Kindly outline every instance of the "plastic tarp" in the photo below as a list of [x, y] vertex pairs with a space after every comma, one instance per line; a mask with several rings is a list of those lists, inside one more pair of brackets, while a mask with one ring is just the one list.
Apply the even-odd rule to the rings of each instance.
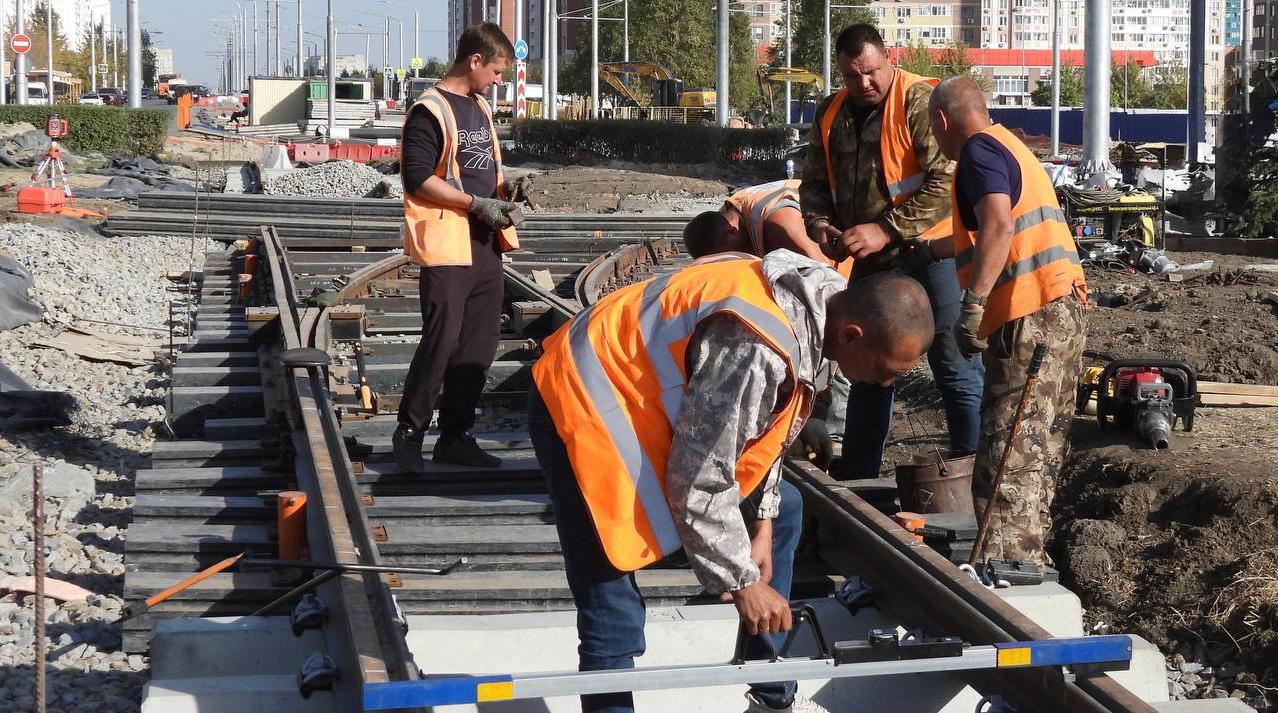
[[42, 308], [29, 297], [29, 289], [35, 284], [32, 276], [21, 264], [11, 257], [0, 253], [0, 332], [27, 323], [40, 320], [42, 316]]

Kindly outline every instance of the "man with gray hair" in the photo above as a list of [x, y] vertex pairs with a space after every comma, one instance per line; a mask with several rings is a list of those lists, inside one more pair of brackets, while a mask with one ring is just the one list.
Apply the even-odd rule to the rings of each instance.
[[[973, 486], [978, 515], [990, 506], [996, 509], [984, 551], [991, 557], [1051, 562], [1044, 550], [1056, 480], [1066, 453], [1083, 348], [1086, 287], [1076, 249], [1049, 176], [1029, 149], [1007, 129], [991, 121], [980, 86], [969, 77], [947, 78], [934, 89], [928, 107], [932, 130], [946, 156], [957, 161], [952, 192], [953, 236], [916, 247], [919, 259], [955, 257], [962, 294], [962, 312], [954, 334], [963, 352], [982, 355], [985, 366], [985, 387]], [[1004, 445], [1008, 440], [1031, 356], [1039, 343], [1048, 347], [1035, 393], [1027, 405], [999, 491], [993, 493], [993, 482]]]

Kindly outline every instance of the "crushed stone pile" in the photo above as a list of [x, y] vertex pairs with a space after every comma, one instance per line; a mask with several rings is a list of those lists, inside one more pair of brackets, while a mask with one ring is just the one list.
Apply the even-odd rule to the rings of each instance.
[[[0, 431], [0, 579], [32, 575], [31, 476], [34, 465], [44, 466], [46, 498], [46, 557], [49, 577], [92, 591], [86, 600], [46, 601], [49, 658], [48, 701], [50, 711], [137, 711], [148, 665], [146, 657], [120, 651], [125, 538], [131, 515], [134, 473], [147, 465], [156, 433], [162, 430], [169, 376], [155, 364], [131, 367], [85, 360], [64, 351], [32, 347], [33, 342], [54, 338], [69, 325], [139, 338], [161, 350], [168, 337], [165, 330], [172, 294], [166, 292], [165, 271], [202, 267], [204, 253], [218, 244], [188, 237], [97, 238], [27, 223], [0, 224], [0, 251], [18, 260], [35, 278], [30, 297], [44, 308], [44, 319], [0, 332], [0, 361], [34, 389], [69, 393], [79, 404], [71, 427]], [[33, 710], [32, 647], [35, 626], [30, 594], [0, 588], [0, 710]], [[150, 327], [145, 329], [89, 323], [87, 319]]]
[[387, 195], [402, 197], [402, 185], [398, 176], [387, 176], [366, 165], [346, 160], [328, 162], [317, 166], [284, 174], [270, 180], [264, 188], [266, 194], [281, 195], [343, 197], [380, 197]]

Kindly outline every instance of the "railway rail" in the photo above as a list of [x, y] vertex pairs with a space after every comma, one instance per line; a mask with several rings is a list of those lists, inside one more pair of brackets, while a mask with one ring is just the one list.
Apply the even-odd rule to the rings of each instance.
[[[125, 597], [140, 600], [233, 553], [276, 558], [275, 498], [283, 490], [305, 491], [311, 560], [370, 567], [449, 567], [464, 557], [465, 563], [446, 576], [347, 571], [322, 585], [318, 592], [331, 611], [322, 633], [338, 660], [345, 697], [365, 684], [414, 679], [418, 674], [405, 643], [404, 614], [542, 611], [572, 607], [545, 487], [525, 430], [522, 410], [539, 341], [585, 305], [614, 289], [687, 263], [670, 226], [655, 227], [642, 235], [600, 242], [583, 219], [557, 219], [564, 232], [527, 233], [505, 272], [507, 299], [500, 346], [489, 373], [476, 432], [481, 444], [504, 458], [499, 468], [481, 469], [430, 464], [425, 475], [399, 473], [389, 450], [394, 414], [419, 331], [416, 267], [390, 249], [373, 249], [365, 237], [291, 237], [271, 226], [232, 254], [210, 253], [192, 337], [175, 359], [173, 382], [174, 424], [186, 439], [157, 443], [152, 470], [138, 472], [137, 499], [127, 545]], [[802, 491], [811, 521], [796, 574], [795, 597], [828, 595], [843, 575], [867, 575], [879, 593], [879, 604], [905, 622], [976, 644], [1047, 638], [1047, 633], [892, 523], [873, 503], [886, 495], [878, 483], [839, 483], [804, 463], [786, 462], [786, 476]], [[1007, 694], [1025, 711], [1149, 712], [1153, 709], [1104, 675], [1071, 675], [1049, 668], [966, 674], [968, 681], [981, 692]], [[127, 624], [125, 648], [143, 650], [155, 617], [245, 615], [288, 592], [299, 581], [296, 569], [245, 567], [210, 577]], [[638, 574], [648, 602], [656, 607], [705, 600], [692, 571], [674, 564]]]

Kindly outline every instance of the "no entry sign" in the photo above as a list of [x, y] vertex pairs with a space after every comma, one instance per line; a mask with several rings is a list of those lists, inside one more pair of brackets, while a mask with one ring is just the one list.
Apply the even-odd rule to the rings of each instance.
[[31, 38], [25, 34], [17, 34], [12, 37], [10, 45], [13, 51], [19, 54], [25, 54], [31, 49], [32, 45]]

